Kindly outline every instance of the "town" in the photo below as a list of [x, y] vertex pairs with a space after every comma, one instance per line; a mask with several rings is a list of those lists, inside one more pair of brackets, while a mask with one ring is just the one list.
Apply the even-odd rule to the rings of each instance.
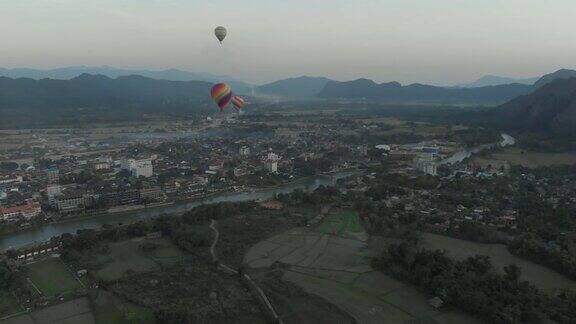
[[[380, 246], [378, 238], [392, 238], [466, 255], [479, 251], [491, 254], [496, 265], [506, 266], [510, 260], [531, 260], [551, 268], [569, 278], [576, 278], [576, 272], [570, 266], [571, 255], [560, 251], [573, 247], [572, 220], [564, 216], [576, 210], [575, 187], [569, 167], [555, 166], [530, 168], [514, 163], [520, 155], [514, 137], [482, 128], [407, 121], [386, 117], [368, 117], [351, 113], [334, 115], [283, 111], [212, 117], [172, 123], [155, 122], [119, 127], [47, 130], [13, 130], [3, 132], [0, 170], [0, 232], [9, 237], [22, 233], [22, 239], [1, 241], [4, 263], [14, 275], [24, 272], [30, 281], [43, 283], [42, 271], [48, 267], [67, 280], [69, 285], [50, 294], [44, 286], [30, 290], [18, 284], [12, 290], [17, 298], [6, 297], [31, 314], [61, 305], [73, 313], [72, 303], [87, 299], [73, 299], [67, 292], [88, 297], [87, 301], [124, 299], [132, 301], [142, 317], [171, 320], [190, 311], [177, 301], [166, 314], [145, 300], [169, 301], [162, 287], [155, 284], [146, 300], [135, 298], [138, 285], [134, 273], [153, 271], [162, 277], [146, 279], [156, 283], [168, 276], [181, 285], [203, 285], [197, 278], [212, 277], [214, 285], [228, 284], [232, 290], [240, 288], [228, 276], [246, 272], [245, 285], [263, 293], [266, 318], [278, 320], [277, 307], [288, 307], [277, 301], [267, 301], [269, 293], [285, 296], [303, 284], [288, 279], [302, 265], [286, 255], [268, 251], [267, 239], [279, 235], [281, 241], [291, 242], [299, 236], [284, 237], [285, 232], [304, 225], [306, 236], [331, 237], [335, 245], [327, 245], [325, 253], [348, 246], [338, 258], [343, 262], [364, 249], [372, 251], [391, 249], [393, 245]], [[551, 270], [529, 270], [536, 265], [529, 263], [526, 280], [546, 279], [547, 284], [537, 288], [556, 291], [568, 280]], [[259, 269], [268, 257], [291, 267], [281, 281], [245, 268]], [[193, 295], [197, 320], [207, 320], [213, 316], [230, 316], [231, 309], [206, 314], [199, 296]], [[441, 306], [450, 298], [433, 294], [425, 306], [444, 314], [453, 314]], [[179, 272], [177, 265], [197, 260], [194, 278]], [[344, 266], [319, 263], [313, 271], [331, 279], [331, 268]], [[462, 244], [500, 244], [496, 251], [473, 246], [463, 252], [457, 249]], [[39, 241], [33, 232], [52, 223], [51, 236]], [[215, 273], [205, 252], [209, 245], [220, 270], [227, 275]], [[259, 313], [252, 303], [236, 316], [247, 318]], [[245, 304], [250, 298], [237, 291], [229, 305]], [[301, 293], [318, 312], [326, 306]], [[347, 315], [333, 312], [334, 320], [345, 321]], [[277, 273], [271, 260], [264, 273]], [[330, 293], [322, 297], [342, 308]], [[368, 265], [365, 258], [354, 261], [357, 267]], [[554, 221], [543, 221], [540, 214], [550, 214]], [[364, 311], [351, 315], [369, 320]], [[369, 305], [369, 300], [360, 300], [360, 305]], [[377, 280], [396, 280], [389, 276]]]
[[27, 139], [19, 145], [2, 153], [0, 176], [0, 217], [4, 229], [17, 230], [40, 223], [90, 215], [124, 212], [142, 208], [156, 207], [230, 191], [249, 191], [261, 188], [281, 185], [301, 178], [367, 167], [383, 160], [401, 161], [401, 169], [423, 172], [435, 176], [443, 159], [464, 148], [462, 143], [438, 140], [402, 144], [388, 143], [375, 144], [341, 140], [342, 132], [359, 133], [369, 129], [375, 133], [390, 128], [383, 123], [332, 120], [327, 125], [310, 123], [302, 127], [287, 125], [274, 130], [264, 123], [247, 119], [226, 119], [216, 122], [210, 119], [193, 126], [213, 135], [193, 136], [193, 131], [183, 137], [177, 127], [152, 134], [150, 139], [143, 136], [126, 139], [104, 139], [88, 131], [73, 130], [69, 134], [54, 136], [49, 132], [31, 135], [24, 132], [6, 135], [5, 141]]

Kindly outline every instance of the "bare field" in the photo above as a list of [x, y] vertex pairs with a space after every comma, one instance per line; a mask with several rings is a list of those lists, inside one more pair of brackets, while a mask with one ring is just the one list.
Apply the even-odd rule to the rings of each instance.
[[522, 279], [529, 281], [538, 287], [549, 292], [553, 292], [557, 290], [569, 288], [576, 289], [576, 282], [575, 282], [552, 270], [515, 256], [510, 253], [505, 245], [497, 244], [486, 244], [466, 241], [434, 234], [424, 233], [423, 235], [424, 245], [430, 249], [438, 249], [445, 250], [452, 257], [459, 259], [464, 259], [470, 256], [479, 255], [486, 255], [490, 257], [492, 262], [496, 269], [502, 271], [503, 267], [513, 263], [521, 268]]
[[439, 312], [428, 306], [426, 297], [411, 287], [372, 269], [369, 264], [373, 251], [369, 250], [363, 241], [318, 232], [305, 228], [296, 228], [262, 241], [251, 248], [245, 256], [245, 263], [254, 268], [262, 268], [269, 267], [277, 261], [290, 265], [286, 271], [283, 279], [296, 284], [305, 291], [323, 298], [350, 314], [359, 323], [406, 323], [414, 321], [427, 321], [439, 323], [476, 323], [476, 320], [456, 311]]
[[529, 151], [525, 151], [518, 148], [508, 148], [500, 152], [492, 154], [491, 158], [498, 160], [502, 160], [507, 161], [512, 164], [521, 165], [529, 168], [533, 168], [542, 166], [563, 165], [569, 165], [576, 164], [576, 152], [564, 153], [550, 153]]

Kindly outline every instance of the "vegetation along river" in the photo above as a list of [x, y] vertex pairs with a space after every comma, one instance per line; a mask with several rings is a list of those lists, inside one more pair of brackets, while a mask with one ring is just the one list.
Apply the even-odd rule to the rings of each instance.
[[8, 234], [0, 238], [0, 250], [5, 250], [25, 246], [37, 242], [47, 241], [52, 237], [67, 233], [74, 233], [80, 229], [98, 229], [106, 224], [115, 225], [120, 224], [125, 224], [161, 216], [166, 214], [173, 215], [181, 214], [196, 206], [203, 204], [223, 202], [233, 202], [268, 199], [280, 193], [288, 193], [298, 189], [302, 189], [307, 191], [314, 190], [322, 185], [334, 185], [338, 179], [345, 178], [357, 172], [358, 171], [345, 171], [329, 175], [324, 175], [298, 180], [294, 182], [274, 188], [264, 189], [248, 192], [238, 192], [217, 194], [209, 197], [188, 202], [154, 208], [143, 209], [122, 213], [107, 214], [88, 218], [79, 218], [57, 223], [52, 223], [30, 228], [26, 230]]

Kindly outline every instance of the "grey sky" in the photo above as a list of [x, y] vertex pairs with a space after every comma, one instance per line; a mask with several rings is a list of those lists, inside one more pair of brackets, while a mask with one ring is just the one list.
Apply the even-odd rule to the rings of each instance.
[[[125, 68], [174, 68], [231, 75], [252, 82], [264, 82], [286, 77], [304, 75], [320, 75], [342, 80], [364, 77], [379, 81], [422, 82], [436, 84], [452, 84], [469, 81], [485, 74], [495, 74], [516, 77], [533, 77], [563, 67], [576, 68], [576, 0], [244, 0], [1, 0], [0, 5], [0, 66], [47, 68], [75, 65], [107, 65]], [[229, 35], [222, 48], [212, 36], [213, 27], [224, 24], [229, 30]]]

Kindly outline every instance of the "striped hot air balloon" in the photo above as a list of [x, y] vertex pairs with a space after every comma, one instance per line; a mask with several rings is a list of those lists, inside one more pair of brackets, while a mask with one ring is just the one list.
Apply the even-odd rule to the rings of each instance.
[[231, 100], [232, 103], [235, 108], [239, 111], [240, 111], [243, 109], [245, 102], [243, 98], [239, 96], [233, 96]]
[[218, 83], [212, 87], [211, 94], [212, 97], [220, 109], [221, 111], [225, 109], [228, 104], [230, 103], [232, 96], [232, 92], [230, 86], [224, 83]]

